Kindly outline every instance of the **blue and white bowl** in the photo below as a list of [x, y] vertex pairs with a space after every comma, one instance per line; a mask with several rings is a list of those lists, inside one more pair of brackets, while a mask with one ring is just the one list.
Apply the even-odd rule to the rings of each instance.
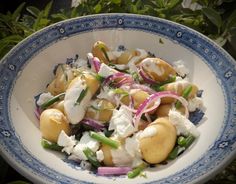
[[[36, 183], [124, 183], [202, 183], [217, 173], [232, 160], [236, 152], [236, 64], [232, 57], [206, 37], [184, 26], [168, 21], [148, 16], [143, 16], [124, 14], [103, 14], [72, 19], [52, 25], [32, 35], [20, 43], [5, 56], [1, 62], [0, 69], [0, 147], [1, 155], [15, 168], [26, 177]], [[177, 60], [181, 59], [190, 70], [190, 79], [204, 90], [203, 98], [206, 109], [205, 116], [198, 126], [201, 135], [192, 148], [168, 165], [150, 169], [146, 172], [147, 178], [139, 177], [131, 180], [126, 177], [103, 177], [82, 170], [76, 165], [63, 161], [63, 154], [48, 151], [43, 149], [40, 144], [41, 135], [38, 126], [38, 122], [34, 115], [34, 96], [40, 92], [44, 91], [47, 84], [53, 77], [52, 70], [57, 63], [65, 62], [67, 58], [73, 58], [76, 54], [85, 59], [86, 53], [90, 51], [94, 41], [102, 40], [114, 49], [121, 44], [127, 48], [143, 48], [171, 63]]]

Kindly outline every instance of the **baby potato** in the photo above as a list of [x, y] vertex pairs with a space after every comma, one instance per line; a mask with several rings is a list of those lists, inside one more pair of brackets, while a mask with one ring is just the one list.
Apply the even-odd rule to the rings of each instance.
[[[198, 89], [198, 87], [194, 84], [191, 83], [187, 81], [181, 80], [183, 81], [178, 81], [166, 84], [165, 86], [164, 84], [164, 90], [167, 91], [171, 91], [176, 93], [181, 96], [182, 96], [182, 94], [184, 90], [187, 87], [191, 85], [192, 87], [192, 89], [190, 93], [187, 98], [188, 99], [190, 99], [196, 96]], [[167, 97], [161, 99], [161, 103], [164, 104], [171, 103], [175, 101], [175, 99]]]
[[152, 127], [156, 129], [157, 133], [154, 135], [140, 138], [140, 149], [144, 160], [151, 164], [156, 164], [161, 162], [165, 160], [174, 147], [176, 140], [176, 130], [174, 126], [169, 120], [168, 118], [158, 118], [147, 127], [147, 128]]
[[60, 110], [63, 114], [64, 112], [64, 100], [63, 100], [59, 102], [54, 104], [53, 107], [54, 108]]
[[65, 91], [67, 88], [72, 79], [74, 79], [74, 73], [69, 65], [65, 64], [59, 64], [56, 69], [55, 78], [48, 86], [47, 88], [49, 92], [50, 92], [54, 95], [56, 95], [60, 93], [65, 92]]
[[118, 57], [116, 62], [118, 63], [116, 64], [127, 64], [129, 62], [132, 57], [136, 56], [136, 54], [137, 54], [135, 50], [127, 50], [125, 51]]
[[70, 133], [70, 127], [68, 121], [64, 115], [60, 110], [56, 109], [45, 109], [40, 116], [40, 130], [43, 138], [44, 138], [49, 141], [53, 142], [57, 142], [59, 134], [63, 129], [65, 133], [69, 135]]
[[97, 41], [97, 43], [96, 41], [92, 48], [92, 52], [93, 56], [99, 58], [100, 61], [106, 64], [110, 63], [109, 62], [104, 53], [102, 50], [102, 49], [106, 52], [108, 52], [110, 50], [106, 45], [105, 43], [101, 41]]
[[114, 166], [114, 164], [112, 158], [111, 149], [113, 149], [109, 146], [105, 144], [102, 144], [101, 149], [103, 151], [104, 157], [103, 163], [107, 166]]
[[141, 61], [141, 64], [145, 73], [152, 79], [158, 82], [164, 82], [169, 79], [169, 77], [176, 75], [176, 72], [172, 66], [163, 60], [159, 58], [145, 58], [145, 59]]
[[[156, 115], [159, 117], [164, 117], [168, 116], [170, 110], [172, 109], [173, 105], [174, 104], [162, 104], [157, 108], [156, 113]], [[184, 107], [181, 106], [181, 107], [177, 109], [182, 114], [184, 115], [185, 111]]]
[[[134, 108], [137, 109], [141, 103], [143, 103], [149, 96], [149, 95], [147, 92], [140, 90], [133, 89], [135, 90], [131, 90], [130, 93], [134, 101]], [[126, 105], [128, 105], [130, 102], [130, 100], [128, 96], [124, 96], [126, 97], [121, 98], [121, 102], [125, 104]]]
[[93, 109], [95, 108], [90, 106], [89, 108], [88, 108], [85, 116], [89, 118], [90, 118], [104, 122], [104, 123], [109, 121], [110, 120], [112, 116], [113, 110], [116, 107], [111, 102], [105, 99], [96, 99], [92, 105], [93, 107], [94, 104], [96, 109]]

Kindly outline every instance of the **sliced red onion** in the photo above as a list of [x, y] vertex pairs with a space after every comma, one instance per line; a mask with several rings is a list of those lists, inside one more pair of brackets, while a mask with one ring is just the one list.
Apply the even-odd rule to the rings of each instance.
[[126, 174], [133, 169], [130, 167], [98, 167], [97, 174], [102, 176], [111, 175], [122, 175]]
[[80, 122], [87, 125], [93, 128], [98, 131], [102, 131], [104, 129], [105, 125], [98, 121], [93, 119], [87, 118], [85, 118]]
[[87, 56], [88, 59], [90, 63], [94, 68], [96, 72], [98, 72], [100, 68], [101, 63], [99, 59], [100, 58], [94, 57], [92, 53], [88, 53]]
[[[137, 123], [141, 118], [142, 114], [150, 111], [154, 109], [152, 107], [147, 110], [147, 107], [157, 99], [159, 99], [159, 100], [164, 97], [169, 97], [174, 98], [180, 101], [184, 107], [185, 109], [185, 115], [188, 119], [188, 110], [187, 106], [188, 102], [184, 98], [173, 92], [169, 91], [161, 91], [163, 92], [158, 92], [151, 95], [142, 103], [140, 105], [138, 108], [134, 117], [134, 124], [137, 125]], [[159, 106], [154, 107], [156, 108]]]
[[146, 83], [151, 84], [156, 84], [157, 82], [152, 79], [146, 75], [146, 74], [143, 70], [142, 66], [140, 66], [138, 71], [139, 71], [140, 76], [141, 76]]
[[147, 93], [152, 94], [156, 93], [156, 91], [147, 86], [141, 84], [133, 83], [131, 86], [132, 89], [140, 89], [147, 92]]
[[41, 113], [42, 113], [40, 108], [38, 107], [37, 106], [34, 112], [35, 115], [38, 120], [40, 120], [40, 117]]
[[117, 73], [116, 73], [112, 75], [111, 75], [106, 78], [105, 79], [103, 84], [105, 85], [109, 85], [110, 82], [116, 79], [123, 78], [121, 81], [117, 82], [118, 87], [119, 86], [123, 85], [127, 83], [132, 83], [133, 81], [132, 77], [131, 76], [124, 73], [119, 72]]

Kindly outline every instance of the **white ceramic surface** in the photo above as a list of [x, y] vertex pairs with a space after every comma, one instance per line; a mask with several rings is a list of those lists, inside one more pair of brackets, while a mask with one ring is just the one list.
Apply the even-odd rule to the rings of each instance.
[[[90, 16], [69, 20], [49, 27], [31, 36], [16, 46], [2, 61], [0, 67], [0, 136], [1, 154], [20, 172], [34, 182], [47, 183], [75, 183], [79, 182], [111, 183], [181, 183], [202, 182], [208, 179], [224, 166], [235, 156], [236, 150], [236, 69], [235, 61], [223, 50], [199, 33], [180, 25], [165, 20], [144, 16], [121, 14]], [[38, 127], [38, 122], [34, 115], [34, 96], [45, 90], [45, 87], [53, 77], [52, 70], [56, 64], [65, 62], [67, 58], [73, 58], [76, 54], [85, 59], [86, 53], [90, 51], [93, 43], [100, 39], [113, 48], [121, 45], [127, 48], [143, 48], [171, 63], [181, 58], [190, 71], [190, 78], [199, 88], [204, 90], [203, 95], [204, 104], [206, 108], [205, 115], [198, 126], [201, 135], [191, 149], [187, 151], [170, 164], [146, 171], [147, 178], [139, 177], [131, 180], [124, 177], [107, 177], [97, 176], [86, 171], [82, 171], [78, 166], [65, 162], [63, 154], [47, 151], [40, 146], [41, 136]], [[159, 42], [160, 37], [164, 43]]]

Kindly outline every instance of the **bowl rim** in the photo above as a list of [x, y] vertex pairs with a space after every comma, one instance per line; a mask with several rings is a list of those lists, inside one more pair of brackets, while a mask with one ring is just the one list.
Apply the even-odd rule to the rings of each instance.
[[[138, 18], [146, 18], [150, 21], [155, 21], [170, 24], [182, 28], [188, 32], [190, 31], [192, 33], [200, 38], [204, 39], [208, 43], [209, 43], [221, 53], [229, 60], [235, 62], [234, 58], [226, 51], [206, 36], [201, 33], [198, 32], [193, 29], [178, 23], [168, 20], [160, 18], [147, 15], [141, 15], [126, 13], [102, 13], [104, 14], [89, 15], [78, 17], [73, 18], [58, 22], [50, 25], [34, 33], [21, 41], [8, 52], [0, 61], [0, 70], [3, 68], [1, 68], [6, 61], [7, 63], [7, 58], [13, 54], [14, 56], [14, 53], [20, 45], [24, 44], [31, 41], [30, 40], [31, 38], [41, 34], [46, 31], [50, 29], [65, 23], [69, 23], [74, 21], [81, 20], [89, 18], [93, 18], [107, 16], [114, 16]], [[38, 176], [29, 172], [24, 168], [22, 170], [21, 164], [20, 164], [15, 160], [4, 152], [4, 151], [1, 147], [0, 152], [2, 157], [14, 168], [21, 174], [32, 181], [36, 179], [37, 182], [43, 182], [44, 180]], [[225, 158], [220, 162], [216, 169], [211, 170], [206, 173], [199, 178], [194, 180], [194, 181], [199, 182], [206, 181], [212, 176], [216, 175], [220, 170], [228, 165], [232, 160], [236, 158], [236, 149], [234, 149], [231, 153], [232, 155]], [[31, 56], [28, 60], [30, 61], [34, 56]], [[47, 45], [42, 48], [46, 49]], [[118, 29], [113, 27], [112, 27], [112, 29]], [[160, 33], [163, 37], [166, 37]], [[72, 36], [75, 34], [71, 34]], [[183, 44], [180, 45], [183, 46]]]

